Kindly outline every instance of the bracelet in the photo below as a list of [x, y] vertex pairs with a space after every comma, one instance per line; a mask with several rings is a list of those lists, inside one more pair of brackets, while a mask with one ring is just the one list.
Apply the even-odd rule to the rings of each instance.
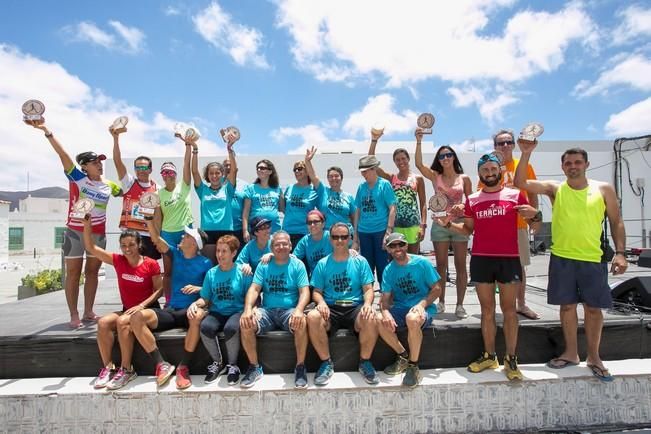
[[539, 222], [542, 221], [542, 211], [538, 210], [534, 217], [533, 217], [529, 220], [533, 223]]
[[193, 149], [192, 154], [198, 154], [198, 150], [194, 150]]
[[51, 132], [47, 132], [49, 133], [45, 133], [45, 137], [47, 138], [51, 138], [53, 135], [53, 133]]
[[624, 251], [617, 251], [616, 250], [615, 255], [621, 255], [625, 256], [626, 254], [626, 252]]
[[421, 226], [419, 227], [423, 228], [427, 228], [427, 224], [425, 223], [423, 223], [419, 225]]

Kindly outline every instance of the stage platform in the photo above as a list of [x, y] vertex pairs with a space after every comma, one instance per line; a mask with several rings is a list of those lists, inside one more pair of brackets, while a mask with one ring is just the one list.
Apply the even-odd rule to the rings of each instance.
[[[63, 291], [0, 305], [0, 378], [89, 377], [95, 376], [101, 366], [96, 344], [96, 326], [91, 323], [78, 330], [70, 330], [66, 324], [69, 320]], [[464, 304], [469, 314], [468, 319], [458, 320], [454, 314], [456, 299], [454, 286], [448, 284], [446, 292], [446, 312], [436, 315], [432, 328], [426, 329], [420, 363], [424, 369], [464, 367], [479, 354], [482, 348], [480, 329], [480, 310], [474, 287], [469, 287]], [[534, 256], [528, 272], [527, 304], [542, 315], [539, 320], [531, 320], [520, 316], [518, 351], [520, 362], [525, 364], [542, 363], [559, 354], [563, 346], [563, 342], [557, 307], [546, 305], [547, 264], [549, 257], [545, 255]], [[637, 311], [606, 311], [601, 353], [604, 360], [641, 359], [651, 358], [651, 314]], [[259, 338], [259, 356], [266, 373], [288, 373], [293, 371], [295, 360], [292, 337], [287, 333], [275, 332]], [[331, 352], [337, 371], [356, 371], [358, 359], [358, 346], [356, 336], [346, 331], [340, 331], [331, 341]], [[115, 280], [108, 279], [101, 282], [96, 301], [96, 313], [102, 314], [117, 310], [121, 306]], [[178, 362], [182, 355], [184, 330], [172, 330], [158, 335], [159, 345], [164, 356], [171, 362]], [[153, 363], [136, 343], [134, 366], [140, 375], [152, 375]], [[378, 369], [392, 362], [394, 355], [380, 339], [373, 356], [373, 361]], [[202, 375], [210, 359], [200, 343], [190, 368], [193, 374]], [[651, 276], [651, 269], [632, 266], [625, 276], [610, 277], [613, 285], [633, 277]], [[307, 361], [308, 370], [313, 373], [318, 364], [316, 355], [310, 346]], [[498, 333], [498, 354], [502, 357], [504, 350], [500, 327]], [[585, 358], [584, 339], [580, 329], [581, 357]], [[241, 353], [240, 364], [243, 369], [246, 365], [246, 357]], [[115, 345], [115, 361], [119, 362], [119, 351]], [[502, 321], [498, 306], [498, 328]]]

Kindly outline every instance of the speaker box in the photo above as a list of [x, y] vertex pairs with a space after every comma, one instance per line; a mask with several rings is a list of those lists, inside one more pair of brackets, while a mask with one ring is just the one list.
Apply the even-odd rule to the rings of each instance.
[[617, 301], [638, 306], [643, 306], [651, 308], [651, 276], [645, 276], [641, 277], [634, 277], [623, 282], [611, 290], [612, 298]]
[[639, 256], [637, 265], [641, 267], [646, 267], [651, 268], [651, 250], [644, 250]]

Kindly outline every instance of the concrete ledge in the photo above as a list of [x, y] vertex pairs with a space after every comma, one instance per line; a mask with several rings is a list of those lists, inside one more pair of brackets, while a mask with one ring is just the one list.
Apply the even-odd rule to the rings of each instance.
[[92, 390], [92, 377], [0, 380], [0, 431], [13, 432], [59, 431], [74, 432], [248, 432], [314, 433], [359, 432], [479, 432], [528, 431], [598, 427], [651, 426], [651, 360], [646, 358], [606, 362], [616, 381], [604, 384], [593, 377], [584, 364], [554, 371], [538, 364], [520, 366], [526, 379], [520, 383], [509, 383], [501, 370], [472, 374], [463, 368], [425, 370], [422, 385], [412, 390], [400, 387], [401, 378], [381, 375], [381, 385], [374, 387], [367, 386], [357, 373], [337, 372], [329, 385], [322, 388], [311, 386], [306, 390], [294, 390], [292, 374], [266, 375], [250, 391], [227, 385], [224, 378], [210, 385], [203, 385], [203, 376], [193, 376], [194, 386], [183, 392], [176, 391], [173, 382], [158, 391], [152, 377], [140, 377], [122, 390], [110, 393]]

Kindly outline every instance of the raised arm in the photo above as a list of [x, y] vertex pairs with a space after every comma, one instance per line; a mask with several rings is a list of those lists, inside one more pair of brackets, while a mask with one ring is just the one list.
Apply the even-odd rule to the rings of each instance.
[[191, 185], [191, 174], [190, 165], [192, 156], [195, 156], [195, 160], [198, 153], [198, 148], [195, 142], [191, 141], [186, 141], [185, 143], [186, 145], [183, 164], [183, 182], [187, 185]]
[[416, 142], [415, 157], [415, 162], [416, 166], [423, 176], [433, 182], [435, 182], [436, 176], [436, 172], [435, 172], [423, 163], [422, 148], [422, 140], [423, 134], [421, 129], [417, 128], [415, 131]]
[[[541, 194], [547, 195], [553, 201], [559, 184], [555, 181], [543, 181], [527, 179], [527, 172], [531, 154], [537, 145], [537, 141], [531, 142], [519, 139], [518, 144], [522, 153], [514, 175], [514, 185], [518, 188], [534, 195]], [[538, 201], [536, 196], [535, 200], [536, 206]]]
[[419, 240], [422, 241], [425, 236], [425, 230], [427, 227], [427, 202], [426, 197], [424, 180], [422, 176], [416, 176], [417, 182], [417, 191], [419, 203], [419, 207], [421, 216], [421, 223], [419, 229]]
[[52, 132], [48, 130], [45, 124], [37, 124], [36, 121], [27, 121], [26, 119], [25, 123], [31, 126], [44, 132], [45, 136], [48, 140], [50, 144], [55, 151], [59, 157], [63, 167], [64, 171], [67, 172], [73, 168], [74, 164], [72, 159], [60, 143], [54, 136]]
[[[197, 188], [203, 183], [202, 176], [199, 170], [198, 155], [198, 147], [195, 143], [192, 147], [191, 169], [194, 187]], [[186, 149], [187, 152], [187, 146]]]
[[100, 247], [96, 246], [92, 236], [92, 231], [91, 218], [90, 214], [86, 214], [83, 220], [84, 227], [83, 234], [84, 247], [89, 254], [103, 262], [113, 266], [113, 259], [112, 254]]
[[[371, 140], [369, 148], [368, 155], [375, 155], [376, 149], [377, 144], [379, 139], [383, 134], [383, 130], [379, 131], [380, 130], [375, 130], [371, 129]], [[382, 169], [381, 166], [376, 166], [376, 170], [379, 176], [388, 180], [391, 180], [391, 175]]]
[[231, 184], [235, 187], [236, 186], [238, 167], [237, 168], [236, 156], [235, 152], [232, 146], [232, 144], [228, 144], [227, 149], [229, 161], [231, 166], [230, 171], [227, 178]]
[[123, 128], [115, 129], [109, 128], [109, 132], [113, 138], [113, 157], [114, 163], [118, 177], [118, 180], [122, 180], [126, 174], [127, 170], [122, 160], [121, 156], [121, 152], [119, 144], [119, 135], [127, 131], [126, 127], [121, 127]]
[[307, 149], [304, 161], [305, 163], [307, 173], [315, 190], [319, 187], [321, 181], [317, 175], [312, 164], [312, 160], [317, 151], [317, 147], [311, 146], [313, 147]]

